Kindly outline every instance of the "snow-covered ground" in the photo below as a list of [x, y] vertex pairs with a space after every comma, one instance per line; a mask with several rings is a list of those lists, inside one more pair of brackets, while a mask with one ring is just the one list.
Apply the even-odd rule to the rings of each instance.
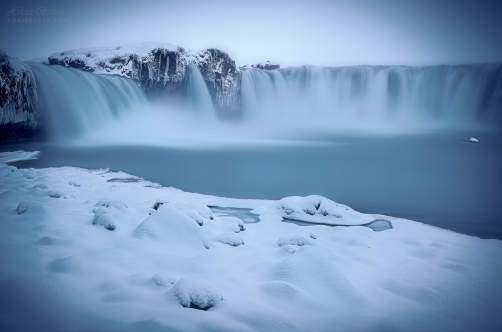
[[[159, 330], [274, 331], [475, 331], [497, 331], [502, 329], [501, 241], [479, 239], [407, 220], [359, 213], [345, 206], [319, 196], [291, 197], [276, 201], [231, 199], [197, 194], [164, 187], [125, 173], [67, 167], [42, 169], [21, 169], [0, 163], [0, 330], [91, 330], [136, 331]], [[0, 155], [1, 162], [37, 157], [36, 153], [21, 152]], [[379, 232], [363, 226], [374, 220], [388, 220], [393, 227]], [[258, 222], [246, 222], [243, 210], [260, 216]], [[314, 224], [306, 227], [284, 221], [282, 217]], [[352, 225], [334, 227], [321, 224]]]

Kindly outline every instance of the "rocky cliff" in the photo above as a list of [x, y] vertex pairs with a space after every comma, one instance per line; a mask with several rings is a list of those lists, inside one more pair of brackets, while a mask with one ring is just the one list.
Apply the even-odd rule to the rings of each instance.
[[240, 108], [240, 73], [237, 69], [235, 63], [226, 53], [216, 49], [210, 49], [194, 52], [171, 44], [151, 43], [144, 43], [140, 44], [131, 44], [108, 48], [95, 48], [81, 49], [54, 53], [48, 59], [49, 64], [61, 65], [99, 74], [115, 74], [128, 77], [137, 82], [148, 95], [153, 96], [167, 95], [172, 96], [179, 96], [186, 92], [187, 69], [190, 64], [195, 65], [201, 73], [207, 85], [215, 106], [221, 112], [226, 113], [237, 112]]
[[0, 141], [20, 139], [32, 137], [35, 129], [40, 125], [40, 118], [37, 106], [37, 99], [36, 84], [33, 73], [30, 67], [21, 62], [18, 58], [10, 57], [6, 54], [0, 51]]

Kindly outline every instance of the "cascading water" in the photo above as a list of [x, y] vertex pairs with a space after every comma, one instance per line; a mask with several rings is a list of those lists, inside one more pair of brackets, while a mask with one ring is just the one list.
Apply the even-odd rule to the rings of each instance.
[[51, 140], [63, 140], [77, 137], [90, 130], [112, 123], [125, 114], [147, 107], [149, 104], [140, 88], [131, 80], [116, 76], [100, 75], [95, 75], [72, 69], [35, 63], [29, 63], [33, 70], [37, 84], [37, 90], [39, 97], [39, 106], [42, 113], [45, 130]]
[[210, 95], [205, 82], [200, 72], [196, 66], [189, 64], [188, 67], [188, 102], [192, 109], [205, 119], [209, 119], [214, 117], [215, 113], [213, 102]]
[[498, 124], [502, 123], [502, 63], [490, 64], [425, 67], [381, 66], [365, 66], [330, 68], [324, 67], [308, 67], [290, 68], [270, 71], [245, 68], [242, 72], [242, 98], [244, 115], [248, 120], [259, 122], [268, 121], [304, 123], [314, 123], [350, 125], [360, 123], [380, 124], [397, 123], [417, 124], [417, 122], [432, 121], [446, 123], [450, 125], [468, 125], [480, 122]]

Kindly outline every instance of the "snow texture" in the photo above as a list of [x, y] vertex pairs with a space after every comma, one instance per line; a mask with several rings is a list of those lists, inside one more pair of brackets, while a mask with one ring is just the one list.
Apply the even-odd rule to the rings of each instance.
[[313, 223], [335, 225], [364, 225], [376, 219], [373, 216], [357, 212], [345, 205], [334, 202], [321, 196], [312, 195], [305, 197], [294, 196], [284, 198], [279, 201], [278, 209], [280, 209], [284, 218], [301, 221]]
[[170, 289], [169, 293], [174, 294], [177, 298], [182, 306], [189, 308], [193, 308], [197, 309], [206, 310], [212, 307], [217, 303], [223, 300], [223, 295], [216, 285], [203, 279], [193, 278], [182, 278]]
[[[232, 199], [185, 192], [174, 188], [152, 187], [150, 182], [107, 182], [111, 179], [133, 177], [124, 173], [68, 167], [37, 169], [21, 169], [0, 162], [0, 289], [3, 304], [0, 308], [0, 331], [62, 330], [151, 331], [173, 330], [254, 331], [449, 331], [499, 331], [502, 327], [502, 286], [500, 282], [502, 241], [479, 239], [408, 220], [379, 215], [362, 214], [320, 196], [290, 197], [278, 201]], [[224, 217], [210, 214], [206, 206], [224, 206], [236, 211], [247, 209], [259, 215], [259, 221], [245, 224], [246, 230], [241, 232], [239, 219], [230, 214]], [[378, 232], [357, 225], [367, 224], [368, 220], [389, 220], [393, 227]], [[311, 226], [282, 222], [283, 216], [310, 220]], [[0, 153], [1, 160], [22, 158], [28, 153], [20, 152], [8, 155]], [[49, 197], [49, 190], [63, 192], [67, 199]], [[331, 227], [330, 222], [342, 222], [351, 227]], [[205, 218], [201, 227], [193, 218]], [[78, 181], [82, 186], [69, 185], [70, 181]], [[116, 228], [112, 231], [105, 229], [112, 223]]]

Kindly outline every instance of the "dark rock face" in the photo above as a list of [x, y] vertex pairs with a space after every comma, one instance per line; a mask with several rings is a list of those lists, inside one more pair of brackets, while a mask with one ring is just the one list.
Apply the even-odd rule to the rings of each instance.
[[6, 54], [0, 51], [0, 141], [23, 139], [32, 137], [40, 122], [40, 116], [37, 107], [37, 101], [36, 84], [33, 73], [30, 68], [22, 63], [19, 59], [10, 57]]
[[147, 43], [146, 44], [126, 45], [113, 48], [99, 48], [60, 52], [52, 54], [49, 58], [49, 63], [70, 67], [90, 72], [116, 74], [126, 76], [134, 80], [140, 85], [147, 95], [155, 97], [166, 95], [172, 97], [181, 97], [187, 92], [188, 66], [195, 65], [203, 76], [216, 108], [223, 115], [237, 112], [240, 108], [240, 75], [233, 60], [226, 53], [216, 49], [211, 49], [195, 52], [169, 44]]

